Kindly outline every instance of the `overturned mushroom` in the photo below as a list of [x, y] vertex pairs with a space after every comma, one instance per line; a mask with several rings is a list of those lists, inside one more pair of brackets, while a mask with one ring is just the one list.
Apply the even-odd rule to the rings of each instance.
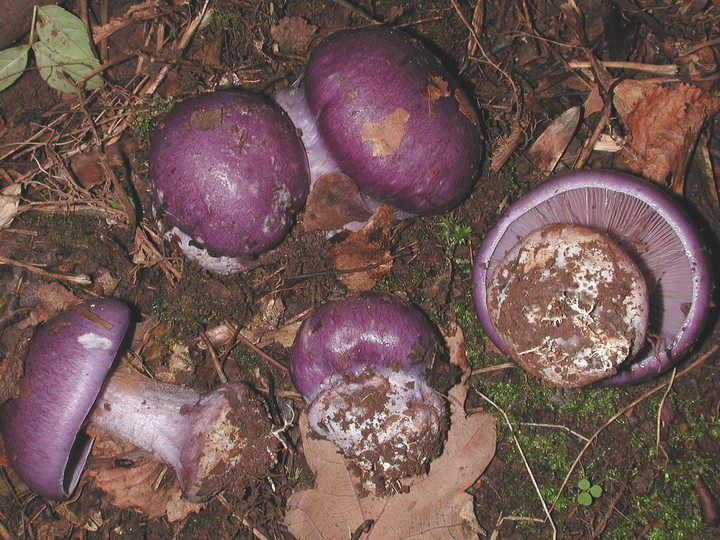
[[313, 181], [327, 173], [343, 173], [352, 178], [370, 206], [387, 205], [411, 214], [435, 214], [448, 210], [462, 201], [469, 193], [482, 156], [482, 143], [477, 117], [469, 101], [455, 80], [433, 55], [399, 30], [379, 26], [338, 31], [327, 37], [312, 53], [304, 77], [292, 87], [276, 93], [273, 97], [288, 113], [302, 133], [309, 159]]
[[380, 493], [392, 488], [400, 478], [425, 472], [431, 460], [440, 454], [448, 426], [448, 407], [445, 399], [429, 386], [425, 379], [425, 371], [431, 366], [439, 346], [435, 331], [427, 320], [413, 305], [391, 294], [370, 292], [329, 302], [318, 308], [301, 326], [292, 349], [291, 368], [292, 380], [308, 405], [308, 422], [314, 431], [335, 443], [360, 473], [366, 483]]
[[82, 303], [58, 315], [39, 328], [31, 343], [18, 397], [8, 402], [0, 414], [0, 426], [9, 462], [20, 477], [32, 490], [49, 499], [64, 500], [71, 496], [77, 485], [94, 440], [92, 435], [104, 433], [140, 447], [174, 469], [184, 496], [192, 502], [201, 502], [228, 485], [236, 486], [265, 476], [274, 461], [274, 442], [268, 413], [263, 400], [242, 383], [226, 383], [207, 393], [200, 394], [190, 389], [154, 381], [138, 374], [119, 371], [108, 375], [128, 328], [130, 311], [124, 303], [110, 298]]
[[[635, 384], [673, 367], [697, 340], [709, 310], [711, 277], [706, 249], [693, 224], [670, 195], [657, 186], [627, 175], [604, 171], [578, 171], [561, 176], [543, 183], [512, 204], [487, 235], [476, 256], [473, 277], [473, 296], [480, 320], [489, 337], [501, 351], [525, 367], [531, 362], [530, 370], [550, 384], [575, 387], [599, 379], [603, 385]], [[498, 316], [498, 302], [508, 294], [503, 289], [511, 280], [516, 283], [515, 296], [531, 293], [538, 297], [552, 286], [547, 282], [526, 278], [524, 282], [512, 274], [518, 267], [518, 257], [531, 257], [540, 248], [536, 245], [522, 247], [529, 237], [568, 227], [580, 227], [601, 238], [610, 262], [615, 266], [614, 278], [610, 280], [600, 274], [583, 308], [570, 291], [581, 289], [579, 281], [568, 278], [569, 287], [557, 286], [556, 292], [566, 301], [561, 305], [547, 301], [517, 312], [523, 316], [546, 321], [546, 325], [525, 324], [511, 331], [508, 326], [511, 316]], [[586, 357], [568, 355], [561, 365], [554, 364], [553, 349], [547, 345], [581, 340], [582, 326], [590, 320], [589, 333], [595, 333], [601, 313], [614, 316], [616, 335], [600, 333], [577, 350], [587, 353]], [[601, 350], [608, 352], [614, 345], [616, 356], [603, 364], [606, 368], [592, 376], [582, 365], [590, 366]], [[562, 275], [558, 261], [562, 259], [556, 250], [545, 262], [546, 274]], [[557, 310], [576, 316], [574, 324], [562, 325]], [[645, 287], [647, 291], [647, 314], [642, 306]], [[566, 374], [562, 378], [548, 379], [547, 373]], [[517, 333], [538, 334], [528, 340]], [[520, 351], [511, 341], [525, 343]], [[596, 263], [600, 260], [596, 253], [591, 257]], [[586, 322], [578, 323], [578, 314]], [[577, 369], [567, 369], [574, 362]], [[527, 347], [533, 341], [537, 347]]]

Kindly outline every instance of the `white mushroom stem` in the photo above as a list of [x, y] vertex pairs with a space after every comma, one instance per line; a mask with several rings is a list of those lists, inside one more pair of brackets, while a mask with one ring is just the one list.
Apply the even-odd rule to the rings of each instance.
[[245, 452], [252, 448], [252, 456], [264, 456], [262, 467], [268, 467], [274, 460], [274, 449], [276, 445], [271, 432], [271, 424], [264, 402], [245, 385], [238, 383], [226, 383], [205, 394], [200, 394], [190, 389], [156, 381], [135, 373], [120, 371], [111, 376], [102, 392], [90, 417], [89, 432], [94, 435], [102, 433], [118, 438], [145, 450], [174, 469], [184, 496], [191, 501], [199, 503], [227, 485], [234, 476], [264, 474], [258, 461], [244, 466]]

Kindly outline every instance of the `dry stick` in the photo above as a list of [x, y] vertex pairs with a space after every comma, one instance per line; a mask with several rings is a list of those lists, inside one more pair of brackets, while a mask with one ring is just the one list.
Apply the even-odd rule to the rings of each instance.
[[584, 441], [588, 441], [588, 438], [575, 431], [571, 429], [566, 426], [561, 425], [540, 423], [527, 422], [523, 422], [518, 425], [537, 427], [541, 427], [553, 429], [559, 429], [567, 432], [571, 434]]
[[614, 422], [625, 413], [649, 397], [672, 383], [675, 378], [683, 376], [704, 362], [711, 356], [720, 350], [720, 345], [715, 345], [686, 368], [670, 381], [662, 383], [652, 390], [647, 392], [623, 408], [614, 415], [594, 433], [580, 451], [578, 455], [572, 464], [560, 488], [556, 497], [551, 506], [551, 511], [557, 503], [572, 474], [590, 445], [595, 441], [601, 432]]
[[629, 477], [632, 471], [632, 466], [629, 466], [626, 471], [620, 484], [620, 488], [613, 496], [608, 507], [608, 509], [602, 516], [599, 522], [595, 527], [595, 530], [591, 536], [591, 540], [598, 537], [603, 533], [612, 514], [615, 509], [615, 507], [627, 490]]
[[[648, 72], [668, 76], [672, 76], [677, 74], [679, 70], [678, 66], [673, 64], [659, 65], [634, 62], [608, 61], [598, 61], [603, 67], [611, 69], [624, 69]], [[594, 67], [589, 61], [580, 61], [574, 60], [568, 62], [568, 66], [574, 69], [588, 69]]]
[[3, 522], [0, 522], [0, 538], [3, 540], [15, 540], [16, 537], [12, 535], [6, 526], [5, 526]]
[[[182, 56], [185, 50], [191, 41], [207, 11], [209, 0], [205, 0], [200, 11], [188, 26], [184, 34], [175, 49], [178, 50], [180, 56]], [[144, 95], [153, 94], [164, 80], [170, 68], [170, 64], [165, 64], [161, 69], [155, 80], [143, 89], [140, 94]]]
[[14, 266], [35, 274], [55, 280], [67, 281], [81, 285], [89, 285], [92, 283], [90, 277], [85, 274], [75, 274], [60, 272], [53, 272], [45, 270], [35, 265], [19, 261], [0, 255], [0, 265]]
[[85, 105], [82, 93], [78, 92], [79, 101], [79, 105], [87, 120], [99, 151], [99, 160], [101, 168], [105, 177], [110, 179], [116, 196], [120, 199], [120, 202], [125, 212], [128, 223], [128, 229], [133, 232], [137, 227], [137, 219], [135, 209], [129, 197], [111, 166], [105, 153], [102, 138], [90, 114]]
[[550, 525], [553, 531], [552, 539], [555, 540], [557, 537], [557, 529], [550, 513], [551, 509], [548, 508], [541, 491], [534, 476], [517, 437], [511, 421], [504, 410], [487, 396], [476, 390], [477, 393], [485, 400], [498, 410], [503, 416], [512, 436], [522, 460], [529, 474], [532, 483], [539, 498], [546, 516], [546, 520]]
[[510, 362], [505, 363], [491, 366], [474, 370], [469, 375], [472, 376], [494, 371], [502, 370], [515, 367], [516, 365]]
[[243, 344], [249, 348], [254, 352], [278, 368], [287, 373], [288, 372], [288, 368], [273, 358], [263, 351], [253, 343], [241, 333], [237, 333], [237, 337]]
[[335, 3], [341, 6], [346, 8], [372, 23], [377, 24], [382, 24], [382, 23], [372, 18], [365, 13], [360, 9], [349, 2], [345, 0], [331, 0]]
[[[667, 389], [662, 398], [658, 408], [656, 424], [656, 452], [659, 454], [661, 450], [661, 415], [666, 399], [672, 388], [677, 372], [677, 367], [673, 368], [671, 376]], [[666, 457], [668, 455], [663, 451]]]
[[209, 353], [214, 366], [220, 380], [223, 384], [228, 382], [228, 378], [224, 372], [223, 368], [219, 359], [210, 340], [205, 331], [201, 332], [201, 337]]
[[589, 139], [587, 139], [572, 168], [572, 170], [582, 169], [592, 153], [605, 128], [610, 122], [612, 111], [612, 102], [608, 96], [604, 102], [602, 115], [598, 121], [592, 134]]

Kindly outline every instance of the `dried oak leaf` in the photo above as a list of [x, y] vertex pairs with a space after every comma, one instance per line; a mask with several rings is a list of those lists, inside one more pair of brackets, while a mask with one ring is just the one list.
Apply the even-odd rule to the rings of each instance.
[[418, 539], [476, 538], [480, 529], [473, 512], [473, 497], [465, 492], [483, 472], [494, 455], [496, 438], [495, 421], [492, 415], [484, 413], [467, 415], [463, 407], [467, 389], [461, 383], [452, 389], [449, 396], [452, 410], [451, 427], [443, 454], [431, 463], [429, 475], [412, 478], [402, 482], [410, 491], [385, 497], [379, 497], [360, 490], [357, 479], [350, 471], [334, 443], [312, 436], [304, 414], [299, 421], [306, 460], [315, 473], [315, 488], [294, 493], [288, 500], [285, 523], [292, 534], [299, 538], [310, 540], [346, 539], [365, 524], [371, 523], [369, 531], [363, 538], [389, 540], [412, 537]]
[[118, 508], [136, 509], [152, 519], [163, 516], [172, 522], [181, 520], [203, 508], [203, 504], [192, 503], [183, 498], [173, 470], [143, 455], [133, 458], [129, 467], [116, 465], [116, 457], [126, 454], [125, 450], [133, 447], [113, 440], [98, 437], [94, 445], [92, 461], [86, 472], [100, 490], [110, 496], [112, 505]]
[[622, 118], [628, 133], [627, 140], [621, 151], [627, 167], [660, 184], [667, 185], [678, 194], [682, 194], [687, 166], [697, 141], [699, 132], [706, 121], [720, 109], [720, 99], [697, 87], [682, 83], [667, 87], [658, 86], [644, 93], [632, 110]]
[[301, 17], [290, 17], [286, 16], [281, 19], [278, 24], [271, 27], [270, 34], [273, 39], [281, 50], [299, 53], [306, 51], [318, 27], [310, 24]]
[[308, 196], [303, 217], [303, 225], [306, 231], [321, 230], [331, 231], [340, 229], [352, 222], [365, 222], [372, 216], [372, 212], [368, 209], [354, 181], [347, 175], [338, 172], [323, 174], [315, 182]]
[[341, 271], [338, 278], [351, 291], [358, 292], [371, 289], [379, 278], [388, 273], [392, 266], [392, 262], [390, 249], [391, 241], [390, 227], [395, 221], [393, 208], [382, 206], [362, 230], [350, 233], [347, 237], [332, 246], [332, 250], [335, 256], [335, 267]]
[[374, 157], [381, 156], [391, 156], [399, 149], [404, 136], [405, 126], [410, 118], [410, 113], [405, 109], [398, 107], [393, 112], [386, 115], [380, 122], [374, 123], [369, 122], [364, 125], [361, 140], [372, 144], [372, 154]]

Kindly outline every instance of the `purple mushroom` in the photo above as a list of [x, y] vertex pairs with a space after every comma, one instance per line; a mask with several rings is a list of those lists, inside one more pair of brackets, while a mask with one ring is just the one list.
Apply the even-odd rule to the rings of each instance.
[[172, 228], [170, 235], [176, 239], [182, 251], [206, 269], [219, 273], [232, 273], [246, 268], [252, 258], [277, 246], [289, 232], [295, 214], [304, 205], [309, 189], [309, 169], [303, 145], [290, 119], [274, 102], [261, 96], [241, 91], [217, 91], [199, 95], [181, 102], [167, 114], [152, 140], [149, 158], [150, 174], [154, 181], [155, 196]]
[[0, 414], [0, 426], [9, 462], [18, 475], [32, 490], [49, 499], [66, 500], [75, 490], [94, 440], [88, 433], [110, 435], [142, 448], [174, 469], [184, 496], [192, 502], [202, 501], [229, 485], [263, 477], [273, 463], [273, 450], [276, 445], [271, 434], [271, 422], [264, 402], [244, 384], [227, 383], [206, 394], [199, 394], [191, 389], [158, 382], [138, 374], [119, 370], [108, 377], [129, 324], [130, 311], [124, 303], [110, 298], [86, 302], [61, 313], [39, 328], [30, 345], [18, 397], [8, 402]]
[[483, 146], [477, 117], [470, 102], [455, 80], [433, 55], [401, 31], [380, 26], [338, 31], [325, 38], [312, 53], [303, 78], [294, 85], [275, 94], [274, 98], [287, 112], [301, 132], [308, 153], [313, 181], [324, 174], [341, 172], [352, 178], [370, 206], [389, 205], [406, 213], [423, 215], [441, 213], [460, 203], [469, 193], [480, 164]]
[[445, 399], [429, 386], [425, 379], [425, 372], [432, 364], [440, 346], [434, 329], [421, 312], [410, 303], [388, 293], [368, 292], [325, 303], [303, 322], [293, 346], [290, 369], [292, 380], [308, 405], [308, 423], [316, 433], [336, 443], [344, 455], [356, 466], [364, 481], [380, 493], [393, 487], [400, 478], [425, 472], [430, 461], [441, 453], [443, 441], [448, 427], [448, 407]]
[[[708, 314], [711, 288], [711, 276], [706, 249], [692, 222], [666, 191], [641, 179], [610, 171], [577, 171], [544, 182], [511, 205], [485, 238], [475, 259], [473, 277], [473, 295], [479, 319], [488, 336], [502, 352], [527, 369], [529, 362], [550, 385], [577, 386], [599, 379], [602, 386], [636, 384], [663, 372], [678, 362], [696, 341]], [[558, 248], [545, 261], [545, 277], [538, 274], [513, 276], [514, 270], [525, 272], [527, 258], [538, 257], [540, 246], [525, 243], [531, 238], [568, 227], [582, 229], [602, 240], [605, 258], [587, 244], [588, 239], [576, 240], [576, 251], [571, 254]], [[546, 279], [548, 275], [563, 276], [564, 268], [558, 261], [612, 262], [613, 272], [597, 273], [589, 294], [579, 279], [565, 281], [565, 287]], [[515, 329], [509, 329], [511, 319], [498, 317], [498, 306], [509, 293], [503, 288], [515, 282], [513, 296], [528, 295], [524, 308], [517, 301]], [[593, 333], [599, 331], [591, 344], [573, 349], [587, 354], [570, 355], [558, 364], [557, 351], [546, 344], [579, 342], [586, 338], [585, 323]], [[561, 381], [546, 376], [551, 372], [568, 374], [567, 362], [575, 364], [575, 373]], [[561, 306], [542, 296], [552, 288], [567, 301]], [[584, 364], [597, 367], [601, 359], [606, 362], [600, 374], [580, 373]], [[531, 351], [526, 340], [515, 333], [535, 334], [536, 350]], [[581, 315], [584, 322], [567, 317], [572, 313]]]

